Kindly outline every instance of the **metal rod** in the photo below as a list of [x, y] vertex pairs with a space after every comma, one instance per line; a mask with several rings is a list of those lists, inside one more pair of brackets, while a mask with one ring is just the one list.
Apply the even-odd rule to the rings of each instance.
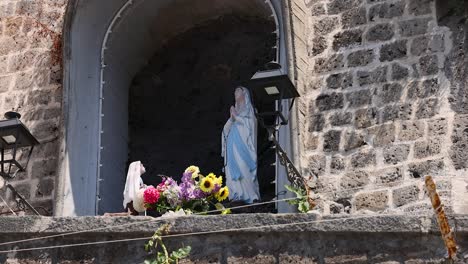
[[4, 174], [4, 150], [2, 147], [1, 152], [1, 163], [2, 161], [1, 166], [1, 173]]
[[16, 189], [11, 185], [9, 184], [5, 185], [12, 191], [14, 195], [20, 199], [30, 210], [34, 212], [34, 214], [39, 215], [41, 214], [24, 198], [18, 191], [17, 193]]

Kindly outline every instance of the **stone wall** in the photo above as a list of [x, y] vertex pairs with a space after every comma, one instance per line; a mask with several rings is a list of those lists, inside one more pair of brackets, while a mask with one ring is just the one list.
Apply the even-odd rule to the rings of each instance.
[[[48, 215], [52, 214], [54, 184], [56, 177], [59, 140], [59, 134], [61, 130], [62, 74], [61, 60], [62, 48], [62, 22], [65, 10], [66, 0], [1, 0], [0, 5], [0, 112], [2, 116], [4, 112], [14, 110], [19, 112], [23, 115], [22, 120], [41, 143], [34, 152], [26, 173], [19, 173], [11, 184], [37, 207], [40, 212]], [[17, 208], [9, 190], [3, 189], [0, 194], [11, 202], [10, 206]], [[8, 209], [0, 202], [0, 212], [8, 212]]]
[[[192, 246], [190, 258], [179, 263], [254, 263], [259, 264], [292, 263], [368, 263], [395, 264], [444, 263], [446, 250], [435, 223], [435, 219], [430, 216], [368, 216], [352, 219], [329, 218], [319, 219], [313, 214], [291, 215], [252, 214], [248, 215], [196, 216], [164, 221], [170, 225], [170, 234], [184, 234], [194, 232], [218, 231], [228, 229], [232, 231], [198, 235], [184, 236], [164, 239], [170, 250], [182, 246]], [[107, 227], [103, 229], [61, 237], [0, 246], [0, 250], [66, 245], [79, 243], [150, 237], [162, 222], [155, 222], [155, 218], [135, 217], [86, 217], [64, 218], [26, 217], [0, 217], [0, 243], [22, 239]], [[142, 263], [147, 254], [143, 250], [146, 239], [133, 241], [31, 251], [4, 254], [0, 253], [0, 263], [70, 263]], [[468, 232], [468, 223], [466, 217], [459, 216], [452, 219], [451, 225], [456, 228], [457, 242], [459, 247], [457, 263], [467, 263], [467, 241], [462, 239]], [[247, 229], [253, 226], [266, 226], [270, 227], [263, 228]], [[298, 225], [293, 223], [307, 223]]]
[[[466, 166], [466, 141], [464, 108], [465, 99], [466, 68], [464, 35], [466, 24], [458, 23], [458, 36], [448, 27], [439, 21], [437, 15], [441, 8], [432, 0], [331, 0], [327, 1], [308, 1], [308, 51], [310, 64], [304, 103], [308, 109], [304, 110], [305, 125], [301, 139], [305, 144], [302, 166], [306, 175], [318, 175], [309, 182], [319, 195], [321, 203], [319, 207], [325, 213], [357, 213], [367, 210], [378, 212], [383, 211], [411, 212], [430, 209], [428, 202], [424, 197], [422, 176], [435, 175], [442, 194], [449, 206], [454, 180], [459, 186], [467, 186], [462, 175]], [[456, 200], [465, 198], [468, 192], [462, 187], [463, 191], [455, 192]], [[460, 11], [463, 18], [463, 1], [453, 1]], [[466, 212], [466, 207], [458, 206], [460, 210]]]

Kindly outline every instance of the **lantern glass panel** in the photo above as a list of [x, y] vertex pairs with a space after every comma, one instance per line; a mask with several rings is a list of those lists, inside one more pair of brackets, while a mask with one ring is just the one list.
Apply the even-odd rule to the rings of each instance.
[[16, 141], [16, 137], [12, 135], [6, 135], [8, 136], [3, 136], [2, 139], [8, 144], [14, 144]]

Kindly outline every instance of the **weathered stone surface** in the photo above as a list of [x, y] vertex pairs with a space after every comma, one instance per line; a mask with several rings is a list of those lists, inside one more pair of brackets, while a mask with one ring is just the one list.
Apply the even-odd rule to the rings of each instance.
[[408, 173], [414, 178], [420, 178], [428, 175], [435, 176], [439, 175], [444, 172], [445, 165], [443, 160], [441, 159], [437, 159], [435, 160], [428, 160], [426, 161], [413, 163], [409, 164]]
[[365, 185], [369, 182], [369, 176], [367, 172], [361, 171], [351, 171], [353, 172], [346, 173], [341, 179], [340, 186], [345, 189], [355, 188], [364, 186]]
[[442, 144], [442, 140], [439, 138], [431, 138], [426, 141], [420, 141], [415, 143], [414, 148], [414, 157], [417, 158], [424, 158], [436, 155], [440, 153], [441, 152]]
[[357, 46], [361, 44], [362, 42], [362, 37], [363, 31], [360, 29], [355, 29], [353, 30], [349, 30], [343, 31], [334, 35], [333, 40], [333, 49], [336, 51], [342, 48], [353, 46]]
[[344, 89], [352, 86], [353, 84], [352, 74], [349, 72], [345, 72], [343, 73], [339, 73], [328, 76], [326, 80], [327, 86], [330, 89], [337, 89], [341, 88]]
[[330, 110], [343, 108], [344, 104], [343, 94], [341, 93], [331, 93], [329, 94], [323, 94], [319, 95], [316, 99], [316, 104], [317, 108], [321, 111], [325, 111]]
[[351, 157], [351, 166], [354, 168], [363, 168], [376, 165], [376, 160], [375, 151], [372, 149], [365, 149], [353, 154]]
[[468, 151], [465, 149], [468, 144], [468, 116], [462, 115], [464, 116], [457, 116], [454, 121], [453, 131], [451, 136], [452, 146], [450, 150], [450, 157], [456, 169], [463, 169], [468, 167]]
[[327, 5], [328, 13], [329, 14], [337, 14], [347, 10], [349, 10], [357, 6], [359, 6], [362, 1], [363, 0], [333, 0]]
[[439, 70], [438, 63], [438, 59], [436, 55], [426, 55], [428, 56], [421, 57], [419, 60], [419, 65], [420, 69], [419, 73], [423, 76], [427, 75], [431, 75], [436, 74]]
[[405, 5], [404, 1], [397, 1], [399, 2], [389, 3], [384, 3], [372, 6], [369, 11], [369, 17], [370, 21], [375, 21], [379, 19], [388, 19], [401, 16], [403, 15]]
[[358, 83], [361, 87], [362, 86], [375, 83], [381, 83], [386, 81], [387, 80], [386, 76], [388, 67], [386, 66], [382, 66], [370, 71], [357, 71], [357, 77]]
[[437, 78], [435, 78], [431, 79], [425, 80], [421, 82], [417, 81], [410, 83], [408, 90], [407, 97], [411, 99], [420, 98], [425, 98], [436, 95], [439, 93], [440, 88], [440, 84]]
[[341, 69], [344, 67], [344, 59], [343, 54], [335, 54], [325, 58], [317, 58], [315, 62], [314, 70], [319, 73], [328, 72]]
[[371, 107], [372, 108], [366, 108], [357, 110], [355, 113], [355, 126], [358, 128], [366, 128], [376, 124], [378, 119], [378, 112], [375, 108]]
[[44, 197], [51, 196], [54, 189], [54, 182], [53, 178], [42, 178], [39, 183], [36, 187], [35, 197]]
[[411, 0], [409, 1], [408, 2], [408, 12], [413, 15], [422, 15], [429, 14], [433, 11], [431, 11], [431, 7], [434, 2], [434, 0]]
[[391, 76], [392, 80], [401, 80], [407, 78], [409, 74], [409, 72], [408, 68], [405, 67], [398, 63], [393, 63], [392, 66], [392, 71]]
[[323, 115], [321, 114], [315, 114], [310, 117], [308, 132], [318, 132], [323, 130], [325, 123], [325, 119]]
[[384, 123], [389, 121], [402, 120], [409, 120], [411, 117], [413, 111], [412, 109], [412, 105], [408, 103], [406, 104], [394, 104], [388, 105], [382, 108], [381, 107], [380, 114], [381, 118], [380, 123]]
[[374, 147], [377, 147], [386, 146], [393, 143], [395, 140], [395, 125], [392, 123], [388, 123], [390, 124], [385, 124], [376, 126], [369, 128], [368, 129], [369, 134], [373, 135], [373, 139], [372, 143]]
[[361, 147], [367, 145], [367, 143], [363, 134], [357, 131], [353, 130], [349, 131], [347, 131], [344, 135], [344, 139], [345, 141], [344, 146], [344, 150], [347, 151], [353, 150]]
[[447, 118], [441, 118], [437, 119], [428, 121], [428, 133], [429, 137], [434, 137], [444, 135], [446, 135], [448, 131], [448, 123], [446, 119]]
[[366, 8], [364, 7], [359, 7], [357, 8], [353, 8], [345, 11], [342, 15], [342, 22], [343, 28], [350, 28], [365, 24], [367, 22], [366, 17]]
[[367, 31], [366, 38], [369, 41], [386, 41], [391, 39], [394, 35], [395, 34], [393, 25], [387, 23], [385, 24], [378, 24], [373, 26]]
[[338, 18], [336, 17], [324, 17], [323, 19], [317, 20], [313, 27], [314, 31], [314, 34], [319, 35], [325, 35], [333, 31], [334, 29], [338, 27]]
[[319, 136], [315, 135], [313, 135], [309, 134], [307, 139], [306, 142], [305, 146], [306, 150], [316, 150], [318, 148], [319, 142]]
[[327, 42], [325, 37], [320, 35], [317, 35], [313, 37], [312, 42], [310, 45], [310, 55], [313, 56], [319, 55], [325, 51], [327, 47]]
[[1, 76], [0, 79], [0, 93], [3, 93], [8, 91], [10, 87], [13, 80], [13, 76]]
[[403, 171], [401, 168], [397, 167], [391, 167], [393, 168], [388, 168], [376, 171], [374, 174], [376, 175], [376, 184], [389, 184], [389, 185], [393, 184], [393, 185], [397, 184], [401, 181], [403, 180]]
[[390, 103], [398, 102], [400, 99], [402, 95], [403, 91], [403, 87], [398, 83], [387, 83], [375, 90], [373, 100], [375, 105], [382, 105]]
[[397, 207], [403, 206], [404, 205], [418, 200], [420, 191], [418, 186], [416, 185], [409, 185], [411, 186], [407, 186], [399, 188], [393, 190], [393, 204]]
[[424, 134], [424, 128], [425, 130], [424, 123], [421, 121], [407, 121], [402, 123], [400, 127], [400, 131], [398, 135], [398, 139], [402, 141], [408, 141], [415, 140], [421, 138]]
[[323, 135], [324, 139], [323, 150], [326, 152], [338, 151], [341, 140], [341, 130], [330, 130]]
[[371, 103], [372, 97], [371, 91], [367, 89], [363, 90], [361, 90], [350, 92], [345, 94], [346, 101], [349, 108], [354, 108], [368, 105]]
[[280, 254], [278, 259], [279, 263], [289, 263], [293, 264], [295, 263], [300, 264], [298, 263], [310, 264], [314, 264], [319, 263], [314, 257], [310, 256], [296, 255], [284, 254]]
[[381, 211], [387, 208], [388, 206], [388, 192], [387, 190], [383, 190], [381, 191], [377, 191], [362, 193], [356, 195], [354, 203], [355, 203], [356, 210], [362, 210], [362, 209], [374, 211]]
[[324, 174], [326, 169], [326, 157], [323, 155], [313, 155], [309, 157], [308, 158], [308, 165], [306, 175], [311, 175], [320, 176]]
[[424, 34], [427, 32], [428, 28], [428, 24], [431, 19], [429, 18], [416, 18], [411, 20], [403, 21], [399, 22], [400, 32], [401, 35], [405, 37], [414, 36]]
[[407, 53], [407, 41], [405, 40], [400, 40], [393, 42], [382, 46], [380, 52], [380, 61], [384, 62], [385, 61], [393, 61], [393, 60], [402, 58], [406, 57]]
[[344, 159], [342, 156], [336, 155], [332, 157], [330, 165], [331, 173], [334, 174], [338, 174], [342, 172], [345, 168], [345, 164]]
[[438, 113], [440, 108], [439, 100], [436, 98], [430, 98], [428, 99], [423, 99], [419, 101], [418, 106], [416, 112], [416, 117], [419, 118], [428, 118], [432, 117]]
[[258, 254], [258, 255], [251, 257], [240, 257], [228, 256], [227, 261], [229, 263], [250, 263], [269, 264], [275, 264], [276, 262], [276, 258], [272, 255], [266, 255]]
[[325, 14], [325, 5], [322, 3], [316, 3], [310, 7], [312, 17], [313, 16], [317, 16]]
[[425, 36], [420, 36], [416, 38], [412, 41], [410, 51], [412, 55], [419, 56], [427, 53], [434, 52], [443, 52], [445, 47], [443, 35], [432, 35], [428, 36], [424, 35]]
[[410, 146], [406, 144], [402, 144], [400, 145], [388, 146], [383, 149], [383, 151], [384, 163], [388, 164], [392, 164], [394, 165], [402, 162], [407, 160], [409, 154], [410, 148]]
[[334, 112], [336, 113], [332, 113], [329, 117], [329, 121], [332, 126], [340, 126], [347, 125], [351, 124], [352, 120], [352, 113], [348, 112]]
[[367, 49], [365, 50], [361, 50], [350, 53], [347, 58], [348, 63], [348, 67], [352, 67], [365, 66], [369, 64], [374, 60], [375, 56], [375, 55], [372, 49]]

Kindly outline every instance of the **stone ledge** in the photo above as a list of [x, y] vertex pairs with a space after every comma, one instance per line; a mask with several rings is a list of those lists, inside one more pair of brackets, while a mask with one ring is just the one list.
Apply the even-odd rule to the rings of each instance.
[[[240, 229], [232, 232], [236, 233], [255, 232], [259, 233], [274, 232], [333, 232], [350, 233], [354, 232], [367, 233], [439, 233], [438, 224], [433, 216], [388, 215], [354, 215], [350, 218], [346, 217], [333, 217], [319, 218], [313, 214], [241, 214], [237, 215], [197, 216], [189, 216], [176, 219], [162, 219], [147, 217], [42, 217], [35, 216], [9, 217], [0, 217], [0, 233], [7, 234], [51, 234], [71, 232], [114, 226], [122, 226], [94, 231], [89, 233], [132, 233], [136, 234], [153, 233], [161, 223], [171, 223], [171, 233], [178, 233], [201, 232], [209, 230]], [[468, 215], [456, 215], [450, 217], [450, 223], [452, 228], [456, 226], [456, 232], [468, 232]], [[249, 226], [280, 225], [270, 227], [247, 229]], [[292, 225], [300, 222], [305, 224]]]

